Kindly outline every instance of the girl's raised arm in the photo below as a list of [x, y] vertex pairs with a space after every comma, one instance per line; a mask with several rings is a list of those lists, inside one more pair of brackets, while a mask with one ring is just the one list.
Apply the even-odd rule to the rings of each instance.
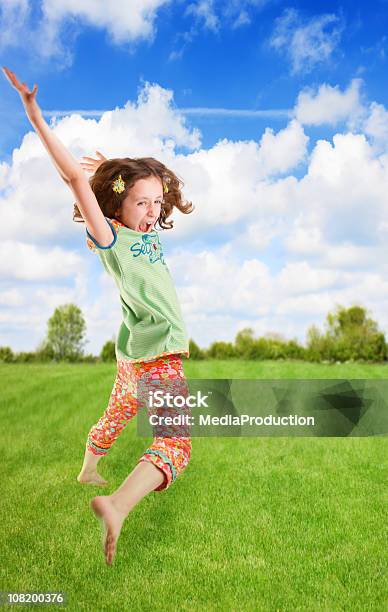
[[112, 232], [102, 212], [81, 166], [73, 157], [46, 123], [36, 100], [37, 86], [36, 84], [31, 92], [25, 83], [20, 83], [15, 74], [3, 66], [3, 71], [11, 84], [18, 92], [24, 105], [27, 116], [49, 154], [60, 175], [73, 192], [82, 215], [90, 233], [101, 246], [109, 246], [112, 242]]

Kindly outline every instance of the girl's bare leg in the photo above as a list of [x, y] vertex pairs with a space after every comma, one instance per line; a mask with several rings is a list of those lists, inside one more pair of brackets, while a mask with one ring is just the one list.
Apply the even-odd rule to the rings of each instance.
[[102, 523], [104, 528], [104, 536], [103, 541], [106, 564], [111, 565], [116, 551], [116, 544], [124, 521], [128, 514], [139, 501], [149, 493], [163, 483], [165, 477], [161, 470], [151, 463], [146, 461], [140, 461], [117, 490], [112, 494], [108, 496], [98, 496], [93, 498], [91, 502], [91, 508]]
[[77, 482], [83, 483], [99, 485], [104, 485], [108, 484], [106, 480], [101, 477], [97, 472], [97, 465], [102, 456], [103, 455], [96, 455], [92, 452], [87, 449], [85, 451], [84, 461], [80, 473], [77, 478]]

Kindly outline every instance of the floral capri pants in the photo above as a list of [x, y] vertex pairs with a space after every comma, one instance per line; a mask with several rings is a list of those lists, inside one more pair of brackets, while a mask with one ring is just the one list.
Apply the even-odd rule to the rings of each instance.
[[[95, 425], [90, 429], [87, 439], [86, 448], [96, 455], [106, 455], [108, 451], [127, 424], [137, 414], [139, 407], [146, 409], [143, 393], [147, 391], [167, 389], [170, 394], [187, 396], [188, 392], [187, 384], [183, 370], [182, 358], [177, 354], [155, 359], [138, 362], [133, 362], [122, 360], [117, 360], [117, 372], [107, 409]], [[167, 489], [182, 472], [189, 462], [191, 451], [191, 440], [187, 428], [170, 428], [157, 431], [164, 435], [156, 435], [151, 446], [144, 453], [138, 462], [145, 461], [152, 463], [164, 473], [164, 482], [154, 490], [161, 491]], [[142, 393], [137, 393], [140, 388]]]

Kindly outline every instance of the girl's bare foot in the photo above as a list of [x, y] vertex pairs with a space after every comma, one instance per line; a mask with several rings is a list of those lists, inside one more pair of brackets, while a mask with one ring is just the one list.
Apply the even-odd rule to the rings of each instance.
[[84, 484], [92, 484], [97, 485], [104, 486], [108, 484], [108, 481], [107, 481], [103, 478], [94, 470], [95, 471], [81, 471], [77, 478], [77, 482]]
[[93, 511], [97, 517], [101, 522], [104, 529], [103, 540], [103, 545], [106, 563], [111, 566], [116, 552], [116, 544], [121, 531], [122, 525], [126, 517], [126, 515], [118, 511], [110, 497], [111, 496], [97, 496], [92, 499], [90, 504]]

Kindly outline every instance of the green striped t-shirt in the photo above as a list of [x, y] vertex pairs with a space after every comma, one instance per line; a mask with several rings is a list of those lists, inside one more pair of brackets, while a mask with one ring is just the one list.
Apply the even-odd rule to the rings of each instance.
[[107, 247], [100, 246], [86, 228], [88, 247], [98, 254], [107, 273], [112, 276], [119, 290], [123, 319], [116, 338], [116, 359], [121, 360], [140, 361], [153, 359], [164, 355], [180, 353], [189, 356], [189, 348], [188, 337], [172, 278], [164, 258], [157, 230], [147, 233], [134, 231], [115, 219], [106, 219], [112, 230], [113, 242]]

